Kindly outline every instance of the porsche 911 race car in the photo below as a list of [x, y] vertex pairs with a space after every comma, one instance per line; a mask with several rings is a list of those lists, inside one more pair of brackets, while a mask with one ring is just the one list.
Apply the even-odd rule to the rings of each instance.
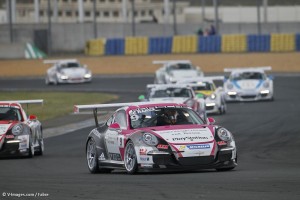
[[[93, 111], [96, 123], [96, 127], [88, 135], [85, 148], [88, 168], [91, 173], [104, 172], [109, 172], [115, 169], [125, 169], [129, 174], [133, 174], [139, 171], [172, 170], [212, 169], [223, 171], [234, 169], [237, 165], [237, 149], [234, 138], [231, 132], [224, 128], [214, 124], [214, 119], [210, 117], [208, 123], [204, 122], [195, 111], [183, 104], [171, 103], [133, 102], [129, 103], [102, 104], [86, 105], [74, 105], [74, 113]], [[118, 108], [105, 123], [100, 126], [98, 122], [98, 111], [101, 109]]]
[[14, 100], [12, 101], [0, 101], [0, 157], [15, 156], [23, 156], [32, 157], [35, 155], [42, 155], [44, 151], [44, 144], [42, 130], [42, 126], [35, 115], [31, 115], [27, 116], [26, 111], [22, 108], [21, 104], [38, 104], [42, 104], [44, 100]]
[[204, 96], [199, 96], [199, 97], [195, 94], [191, 86], [187, 86], [186, 84], [148, 84], [147, 87], [147, 91], [146, 98], [144, 95], [140, 95], [139, 98], [140, 101], [161, 102], [178, 103], [185, 104], [190, 107], [194, 110], [206, 121], [207, 115], [205, 107], [205, 101], [203, 97]]
[[198, 66], [196, 67], [192, 65], [191, 61], [187, 60], [167, 60], [163, 61], [153, 61], [153, 64], [163, 64], [163, 66], [156, 71], [155, 74], [155, 78], [154, 83], [157, 84], [169, 84], [176, 83], [178, 80], [186, 78], [190, 78], [199, 76], [203, 76], [203, 72], [202, 71]]
[[178, 84], [186, 84], [190, 83], [196, 85], [192, 86], [192, 87], [196, 94], [202, 94], [204, 95], [206, 111], [208, 114], [211, 113], [225, 114], [227, 109], [227, 107], [224, 95], [224, 91], [223, 87], [216, 87], [215, 83], [213, 82], [216, 80], [222, 80], [223, 83], [224, 77], [222, 76], [206, 76], [204, 77], [199, 77], [195, 78], [185, 79], [179, 81]]
[[230, 72], [230, 76], [224, 83], [225, 97], [226, 101], [250, 101], [269, 100], [273, 100], [273, 76], [267, 76], [265, 72], [267, 70], [271, 70], [271, 67], [254, 67], [252, 68], [225, 68], [224, 71], [226, 72]]
[[92, 74], [90, 70], [88, 69], [86, 65], [82, 66], [76, 59], [63, 59], [61, 60], [46, 60], [45, 59], [44, 64], [53, 64], [47, 71], [46, 73], [45, 82], [47, 85], [51, 84], [58, 85], [56, 84], [71, 83], [82, 83], [91, 82], [92, 80]]

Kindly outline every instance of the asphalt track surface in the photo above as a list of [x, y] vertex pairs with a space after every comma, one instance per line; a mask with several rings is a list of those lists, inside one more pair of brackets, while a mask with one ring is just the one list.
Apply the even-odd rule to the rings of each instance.
[[[166, 173], [146, 173], [135, 175], [128, 175], [123, 171], [115, 171], [110, 174], [90, 174], [87, 169], [84, 150], [85, 140], [92, 127], [81, 129], [66, 134], [45, 139], [45, 155], [41, 157], [36, 156], [32, 159], [0, 159], [0, 199], [51, 199], [55, 200], [94, 199], [112, 200], [131, 199], [139, 199], [148, 200], [165, 199], [192, 200], [196, 199], [265, 200], [300, 200], [300, 77], [275, 76], [275, 102], [232, 103], [228, 104], [228, 112], [222, 116], [213, 116], [217, 123], [227, 128], [234, 134], [238, 147], [238, 165], [235, 170], [228, 172], [217, 172], [213, 170], [202, 170], [186, 172]], [[75, 85], [44, 86], [42, 79], [6, 80], [0, 80], [0, 90], [34, 89], [39, 90], [58, 90], [65, 91], [69, 90], [84, 91], [109, 91], [118, 93], [123, 101], [136, 101], [136, 97], [143, 92], [146, 84], [153, 82], [153, 77], [133, 77], [119, 78], [115, 77], [105, 78], [96, 78], [91, 84]], [[15, 195], [36, 195], [36, 197], [8, 197], [11, 193]]]

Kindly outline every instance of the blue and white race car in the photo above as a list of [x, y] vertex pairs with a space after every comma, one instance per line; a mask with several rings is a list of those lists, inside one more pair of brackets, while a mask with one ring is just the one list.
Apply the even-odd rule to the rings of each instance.
[[225, 68], [223, 72], [230, 72], [229, 78], [224, 80], [225, 100], [228, 101], [250, 101], [269, 100], [273, 100], [273, 96], [274, 92], [273, 87], [273, 76], [267, 76], [265, 72], [267, 70], [271, 70], [271, 67], [254, 67], [252, 68]]

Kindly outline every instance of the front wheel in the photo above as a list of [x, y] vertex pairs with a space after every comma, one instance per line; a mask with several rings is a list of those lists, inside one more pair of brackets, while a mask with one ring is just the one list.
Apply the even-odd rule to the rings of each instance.
[[132, 141], [128, 141], [127, 145], [126, 143], [125, 151], [124, 162], [125, 168], [128, 174], [133, 174], [137, 172], [137, 158], [133, 142]]

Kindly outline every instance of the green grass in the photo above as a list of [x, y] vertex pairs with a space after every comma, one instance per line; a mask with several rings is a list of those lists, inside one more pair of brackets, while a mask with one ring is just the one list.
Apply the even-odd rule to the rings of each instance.
[[114, 100], [118, 98], [116, 95], [112, 95], [103, 93], [91, 93], [69, 92], [0, 92], [0, 101], [9, 100], [24, 100], [43, 99], [45, 104], [41, 105], [37, 104], [32, 104], [27, 107], [26, 104], [22, 105], [28, 115], [32, 114], [37, 116], [40, 121], [51, 119], [69, 114], [73, 112], [74, 105], [79, 104], [96, 104], [108, 102]]

